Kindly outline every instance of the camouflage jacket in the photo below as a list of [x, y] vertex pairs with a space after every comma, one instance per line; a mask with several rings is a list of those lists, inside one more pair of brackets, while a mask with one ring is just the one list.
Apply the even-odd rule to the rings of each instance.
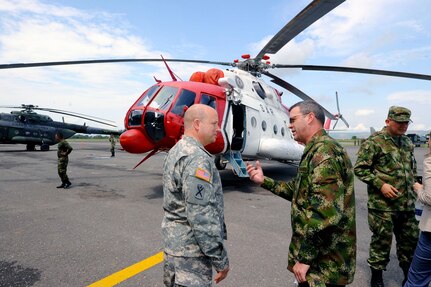
[[58, 144], [57, 156], [59, 160], [64, 159], [68, 159], [68, 155], [72, 152], [73, 149], [66, 140], [61, 140]]
[[262, 186], [277, 195], [291, 201], [292, 238], [289, 248], [288, 270], [291, 270], [297, 261], [311, 266], [307, 274], [307, 280], [310, 286], [322, 286], [326, 283], [338, 285], [346, 285], [353, 281], [356, 263], [356, 232], [355, 209], [354, 178], [351, 161], [342, 147], [322, 130], [313, 136], [312, 140], [305, 147], [296, 178], [287, 183], [276, 181], [266, 177]]
[[[362, 181], [367, 184], [368, 198], [368, 208], [385, 211], [401, 211], [414, 210], [415, 195], [413, 189], [414, 177], [416, 174], [416, 161], [414, 155], [414, 146], [411, 141], [407, 136], [401, 136], [398, 146], [392, 137], [387, 132], [385, 127], [382, 130], [371, 135], [361, 146], [358, 152], [358, 157], [354, 169], [356, 176]], [[385, 198], [380, 190], [384, 183], [391, 184], [400, 192], [398, 198]]]
[[168, 254], [174, 256], [193, 257], [206, 256], [211, 260], [212, 264], [217, 271], [224, 270], [229, 265], [226, 249], [223, 242], [226, 237], [226, 231], [224, 221], [224, 205], [221, 179], [211, 156], [198, 141], [191, 137], [184, 136], [169, 152], [164, 164], [163, 174], [164, 210], [164, 217], [162, 223], [162, 230], [164, 246], [164, 251]]
[[111, 144], [111, 148], [115, 148], [116, 144], [116, 138], [115, 137], [111, 138], [110, 136], [109, 141]]

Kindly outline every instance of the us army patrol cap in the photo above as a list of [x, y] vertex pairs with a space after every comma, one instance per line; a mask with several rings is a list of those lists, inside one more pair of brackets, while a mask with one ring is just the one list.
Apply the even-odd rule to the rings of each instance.
[[409, 109], [403, 107], [395, 106], [391, 106], [388, 113], [388, 117], [386, 118], [393, 120], [397, 122], [413, 122], [410, 120], [411, 112]]

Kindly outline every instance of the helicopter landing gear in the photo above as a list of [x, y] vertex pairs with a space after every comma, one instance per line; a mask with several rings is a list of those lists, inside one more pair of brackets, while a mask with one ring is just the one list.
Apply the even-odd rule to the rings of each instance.
[[49, 151], [49, 145], [47, 144], [42, 144], [40, 148], [41, 151]]
[[226, 167], [227, 163], [222, 156], [218, 155], [216, 155], [214, 160], [215, 162], [216, 168], [219, 170], [224, 170]]
[[29, 151], [34, 151], [35, 149], [35, 145], [33, 144], [27, 144], [26, 146], [26, 150]]

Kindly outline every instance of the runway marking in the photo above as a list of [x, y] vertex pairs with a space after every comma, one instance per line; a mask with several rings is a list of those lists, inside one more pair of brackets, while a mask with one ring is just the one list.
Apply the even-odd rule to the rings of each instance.
[[162, 251], [142, 261], [132, 265], [124, 269], [110, 275], [92, 284], [86, 287], [109, 287], [114, 286], [150, 268], [162, 262], [163, 260], [163, 251]]

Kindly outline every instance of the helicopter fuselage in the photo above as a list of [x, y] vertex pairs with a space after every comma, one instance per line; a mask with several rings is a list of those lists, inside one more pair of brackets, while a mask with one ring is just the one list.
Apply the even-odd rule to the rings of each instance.
[[296, 142], [288, 128], [289, 118], [288, 110], [283, 106], [279, 93], [263, 81], [249, 73], [239, 70], [220, 71], [218, 78], [207, 81], [161, 82], [151, 87], [142, 94], [129, 110], [125, 118], [125, 127], [127, 131], [121, 135], [120, 142], [125, 150], [132, 153], [144, 153], [156, 150], [168, 150], [180, 139], [183, 133], [183, 117], [185, 112], [191, 105], [199, 103], [209, 105], [218, 111], [220, 131], [215, 142], [205, 147], [212, 154], [228, 158], [235, 153], [243, 158], [252, 159], [260, 158], [284, 161], [299, 161], [303, 151], [303, 146]]
[[119, 132], [110, 130], [95, 128], [84, 125], [79, 125], [53, 121], [50, 117], [32, 112], [31, 113], [21, 112], [13, 112], [10, 114], [0, 113], [0, 144], [27, 144], [27, 150], [34, 150], [36, 145], [40, 146], [42, 150], [49, 150], [49, 146], [57, 143], [55, 139], [55, 134], [61, 132], [66, 139], [77, 133], [96, 134], [119, 134]]

